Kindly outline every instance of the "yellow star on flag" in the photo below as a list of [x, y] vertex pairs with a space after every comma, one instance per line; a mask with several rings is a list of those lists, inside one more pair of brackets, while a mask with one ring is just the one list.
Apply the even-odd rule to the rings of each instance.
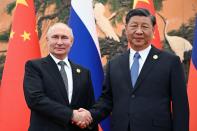
[[13, 30], [10, 32], [10, 39], [12, 39], [15, 33]]
[[134, 0], [133, 7], [134, 8], [136, 8], [137, 3], [141, 1], [142, 2], [144, 2], [149, 4], [151, 3], [147, 0]]
[[24, 32], [21, 36], [21, 38], [22, 36], [24, 41], [29, 40], [30, 40], [30, 33], [29, 33], [25, 31]]
[[16, 7], [19, 3], [20, 4], [27, 6], [29, 5], [27, 4], [26, 0], [17, 0], [16, 3]]

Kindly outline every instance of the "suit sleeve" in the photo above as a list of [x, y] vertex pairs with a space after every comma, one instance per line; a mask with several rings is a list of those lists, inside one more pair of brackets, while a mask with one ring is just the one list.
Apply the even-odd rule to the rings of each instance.
[[185, 78], [183, 70], [182, 65], [179, 58], [177, 56], [172, 65], [171, 76], [171, 92], [172, 102], [173, 126], [173, 131], [189, 131], [189, 107], [187, 94], [187, 90], [186, 85]]
[[46, 96], [45, 92], [43, 88], [42, 77], [42, 75], [39, 69], [33, 62], [29, 61], [28, 61], [25, 66], [24, 86], [24, 93], [27, 104], [29, 108], [33, 111], [39, 112], [47, 117], [52, 118], [57, 122], [61, 124], [65, 125], [69, 123], [72, 116], [72, 110], [66, 106], [53, 100]]
[[97, 102], [93, 106], [91, 110], [90, 111], [93, 118], [94, 124], [98, 123], [99, 122], [105, 118], [109, 115], [112, 109], [113, 104], [112, 99], [112, 90], [110, 84], [110, 61], [107, 66], [106, 75], [103, 86], [102, 93]]
[[95, 103], [95, 99], [93, 87], [92, 83], [91, 76], [90, 72], [88, 70], [88, 83], [89, 87], [88, 94], [89, 100], [88, 98], [89, 101], [87, 107], [90, 109]]
[[[92, 83], [91, 76], [90, 72], [88, 70], [88, 83], [89, 87], [88, 94], [87, 94], [89, 99], [87, 100], [89, 100], [88, 103], [87, 107], [89, 107], [87, 109], [89, 110], [95, 103], [95, 99], [93, 87]], [[94, 131], [98, 131], [98, 125], [96, 122], [95, 124], [91, 124], [87, 129], [87, 130]]]

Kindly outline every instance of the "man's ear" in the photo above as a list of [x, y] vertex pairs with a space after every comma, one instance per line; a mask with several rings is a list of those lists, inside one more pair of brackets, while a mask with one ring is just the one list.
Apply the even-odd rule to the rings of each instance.
[[125, 35], [127, 35], [127, 25], [125, 23]]
[[155, 26], [152, 28], [153, 33], [154, 35], [156, 27]]
[[155, 26], [152, 28], [153, 33], [151, 37], [152, 37], [152, 40], [154, 38], [155, 30], [156, 29]]
[[72, 36], [71, 38], [71, 42], [73, 43], [74, 42], [74, 38]]

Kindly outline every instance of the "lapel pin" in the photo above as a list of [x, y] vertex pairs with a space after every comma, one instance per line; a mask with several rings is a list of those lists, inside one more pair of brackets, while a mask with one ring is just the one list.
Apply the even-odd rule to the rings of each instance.
[[82, 71], [80, 69], [76, 69], [76, 72], [79, 73]]
[[153, 58], [153, 59], [157, 60], [155, 59], [158, 59], [158, 55], [154, 55]]

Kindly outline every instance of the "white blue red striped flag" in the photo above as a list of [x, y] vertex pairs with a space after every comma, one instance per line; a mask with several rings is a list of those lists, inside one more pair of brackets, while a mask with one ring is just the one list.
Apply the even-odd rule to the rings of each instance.
[[[102, 84], [104, 76], [101, 60], [98, 39], [96, 31], [95, 21], [94, 16], [93, 9], [92, 0], [72, 0], [71, 3], [70, 17], [69, 22], [69, 26], [72, 28], [74, 37], [74, 41], [73, 45], [69, 54], [69, 59], [70, 59], [76, 63], [81, 65], [87, 68], [91, 71], [92, 83], [93, 83], [94, 91], [96, 99], [100, 96], [102, 89]], [[101, 124], [102, 129], [105, 131], [109, 131], [109, 121], [110, 120], [106, 119]]]

